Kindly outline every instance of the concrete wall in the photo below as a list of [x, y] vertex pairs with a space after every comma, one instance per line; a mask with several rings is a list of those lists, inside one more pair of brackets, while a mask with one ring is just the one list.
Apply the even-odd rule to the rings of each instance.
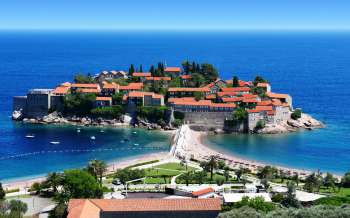
[[207, 126], [208, 128], [212, 127], [217, 128], [223, 128], [225, 119], [231, 118], [232, 116], [232, 112], [184, 112], [185, 117], [184, 118], [184, 122], [188, 124], [192, 124], [201, 125]]
[[26, 116], [35, 118], [44, 116], [48, 114], [48, 111], [51, 106], [50, 101], [51, 96], [50, 91], [52, 91], [53, 90], [35, 89], [34, 90], [30, 90], [28, 94], [27, 95], [27, 111]]

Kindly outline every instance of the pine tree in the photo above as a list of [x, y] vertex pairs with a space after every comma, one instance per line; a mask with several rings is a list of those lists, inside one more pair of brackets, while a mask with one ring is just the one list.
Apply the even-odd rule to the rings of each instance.
[[129, 72], [128, 70], [130, 77], [135, 71], [135, 69], [133, 64], [131, 64], [129, 70]]
[[139, 71], [139, 72], [143, 72], [142, 64], [140, 64]]

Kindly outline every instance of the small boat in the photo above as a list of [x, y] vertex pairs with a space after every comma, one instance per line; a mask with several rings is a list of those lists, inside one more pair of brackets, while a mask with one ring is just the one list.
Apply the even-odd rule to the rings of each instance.
[[134, 143], [135, 147], [136, 146], [140, 145], [138, 143]]
[[81, 131], [79, 127], [77, 130], [78, 133]]
[[123, 141], [128, 142], [130, 140], [126, 138], [124, 139], [123, 140]]
[[135, 132], [134, 130], [133, 134], [137, 134], [136, 130]]
[[95, 140], [97, 138], [95, 136], [91, 136], [90, 138], [91, 140]]
[[103, 133], [104, 133], [104, 130], [101, 129], [100, 132]]
[[35, 135], [31, 134], [29, 134], [24, 137], [28, 138], [35, 138]]
[[51, 141], [50, 144], [56, 145], [61, 143], [58, 141]]

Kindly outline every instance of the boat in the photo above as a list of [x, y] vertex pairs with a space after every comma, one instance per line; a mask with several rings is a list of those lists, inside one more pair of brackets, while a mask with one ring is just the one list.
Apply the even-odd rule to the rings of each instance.
[[77, 130], [78, 133], [81, 131], [79, 127]]
[[61, 143], [58, 141], [51, 141], [50, 144], [56, 145]]
[[137, 134], [136, 130], [135, 132], [134, 130], [133, 134]]
[[95, 136], [91, 136], [90, 138], [91, 140], [95, 140], [97, 138]]
[[35, 138], [35, 135], [31, 134], [29, 134], [24, 137], [28, 138]]
[[104, 133], [104, 130], [101, 129], [100, 132], [103, 133]]
[[135, 147], [136, 146], [140, 145], [138, 143], [134, 143]]

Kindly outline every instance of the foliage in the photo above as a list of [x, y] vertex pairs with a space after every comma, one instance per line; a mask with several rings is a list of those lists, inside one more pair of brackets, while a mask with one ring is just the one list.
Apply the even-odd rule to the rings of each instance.
[[277, 169], [275, 167], [269, 166], [264, 166], [263, 168], [259, 169], [258, 174], [257, 172], [257, 176], [261, 179], [265, 179], [270, 180], [276, 177], [277, 173]]
[[199, 87], [205, 84], [206, 82], [206, 81], [203, 75], [202, 75], [198, 73], [193, 73], [192, 76], [192, 78], [190, 82], [189, 83], [190, 86], [195, 87]]
[[213, 178], [213, 172], [215, 168], [216, 170], [217, 166], [217, 161], [215, 156], [211, 156], [209, 160], [206, 164], [210, 171], [210, 178], [211, 182]]
[[224, 175], [226, 182], [228, 181], [230, 177], [229, 170], [227, 169], [224, 170]]
[[175, 119], [172, 123], [173, 126], [177, 128], [178, 127], [179, 127], [183, 124], [183, 120], [179, 119]]
[[215, 180], [216, 184], [219, 186], [223, 185], [225, 181], [225, 179], [221, 177], [216, 177]]
[[258, 213], [255, 209], [248, 207], [250, 206], [244, 206], [242, 207], [233, 209], [227, 212], [221, 213], [219, 214], [218, 218], [262, 218], [263, 216], [264, 215], [259, 212]]
[[266, 213], [275, 210], [275, 206], [273, 203], [267, 202], [264, 201], [264, 198], [260, 197], [251, 198], [247, 197], [243, 197], [241, 201], [233, 204], [232, 203], [231, 208], [237, 208], [246, 207], [253, 208], [258, 211], [259, 211]]
[[203, 84], [205, 83], [207, 84], [214, 81], [218, 78], [218, 72], [212, 64], [204, 63], [200, 64], [193, 61], [191, 64], [189, 61], [184, 61], [182, 64], [185, 73], [188, 74], [192, 74], [192, 85], [196, 87], [198, 87]]
[[171, 87], [181, 87], [181, 81], [180, 77], [177, 77], [175, 78], [170, 81], [168, 86]]
[[173, 114], [175, 119], [178, 119], [183, 120], [185, 116], [183, 112], [178, 111], [174, 111], [174, 113]]
[[92, 76], [91, 75], [87, 75], [77, 74], [76, 76], [75, 74], [74, 81], [75, 83], [79, 83], [86, 84], [94, 83], [94, 80]]
[[346, 172], [341, 181], [342, 186], [346, 188], [350, 188], [350, 172]]
[[320, 176], [315, 174], [315, 173], [312, 174], [306, 177], [304, 186], [304, 190], [308, 191], [309, 192], [313, 192], [317, 190], [317, 192], [320, 188], [321, 182]]
[[274, 194], [271, 198], [272, 202], [279, 203], [281, 203], [284, 199], [284, 195], [280, 193], [276, 193], [278, 194]]
[[21, 213], [19, 214], [25, 214], [28, 209], [28, 208], [27, 204], [19, 200], [11, 200], [9, 203], [9, 208], [11, 212], [15, 212], [14, 211]]
[[204, 63], [202, 64], [201, 65], [201, 73], [204, 77], [206, 81], [206, 83], [209, 83], [215, 81], [218, 77], [218, 72], [212, 64]]
[[133, 180], [145, 177], [146, 174], [144, 170], [136, 169], [131, 170], [133, 169], [124, 168], [124, 169], [119, 170], [115, 173], [114, 178], [118, 178], [121, 182], [121, 183], [126, 184], [127, 181]]
[[107, 119], [116, 119], [120, 118], [120, 117], [124, 112], [124, 108], [120, 105], [114, 105], [109, 107], [95, 108], [91, 110], [91, 115], [94, 117], [99, 118], [99, 117]]
[[0, 200], [3, 200], [4, 199], [6, 194], [2, 186], [2, 183], [0, 183]]
[[247, 168], [239, 168], [239, 169], [235, 171], [235, 173], [237, 177], [237, 178], [239, 182], [243, 174], [249, 173], [251, 171]]
[[276, 210], [268, 214], [267, 214], [266, 218], [273, 218], [277, 217], [286, 218], [326, 218], [324, 217], [331, 218], [337, 218], [350, 217], [350, 210], [349, 206], [338, 207], [330, 206], [318, 205], [320, 206], [315, 206], [307, 208], [308, 207], [297, 209], [292, 208], [286, 209], [282, 209]]
[[317, 199], [314, 203], [316, 205], [327, 205], [340, 206], [344, 204], [350, 204], [350, 197], [337, 196], [333, 196], [331, 197], [326, 197]]
[[256, 124], [255, 129], [258, 130], [263, 129], [265, 126], [265, 122], [263, 120], [259, 120]]
[[251, 88], [251, 92], [256, 95], [259, 95], [261, 97], [265, 96], [266, 92], [264, 88], [260, 87], [257, 87], [255, 86]]
[[68, 114], [76, 115], [80, 115], [84, 116], [89, 115], [91, 110], [93, 109], [96, 96], [95, 94], [87, 94], [78, 93], [74, 94], [69, 94], [64, 97], [64, 112]]
[[37, 182], [35, 182], [31, 185], [30, 190], [31, 191], [37, 192], [35, 193], [38, 194], [41, 192], [42, 188], [42, 187], [41, 183]]
[[202, 100], [204, 97], [204, 96], [203, 92], [194, 92], [194, 97], [196, 101]]
[[[49, 173], [46, 179], [45, 183], [47, 187], [52, 188], [53, 192], [56, 193], [58, 189], [58, 186], [62, 184], [63, 178], [63, 174], [54, 172], [53, 173]], [[33, 187], [38, 191], [39, 188], [39, 193], [43, 185], [41, 184], [39, 184], [39, 187]]]
[[233, 76], [232, 82], [232, 86], [235, 87], [239, 87], [239, 80], [237, 76]]
[[164, 120], [166, 117], [165, 118], [167, 107], [165, 106], [141, 106], [137, 108], [137, 115], [142, 118], [144, 118], [151, 122], [155, 122], [159, 123], [160, 120]]
[[197, 181], [198, 184], [203, 184], [204, 181], [207, 176], [207, 173], [204, 171], [198, 171], [200, 172], [195, 172], [193, 175], [194, 180]]
[[135, 68], [133, 64], [131, 64], [128, 71], [130, 77], [135, 71]]
[[62, 203], [59, 203], [53, 210], [49, 212], [49, 218], [66, 218], [68, 214], [67, 209], [67, 208], [66, 204]]
[[118, 79], [114, 79], [111, 81], [122, 86], [125, 86], [129, 84], [128, 79], [124, 78], [116, 78]]
[[56, 200], [60, 202], [68, 202], [69, 199], [74, 198], [100, 198], [103, 193], [98, 183], [94, 177], [84, 170], [75, 169], [73, 170], [68, 170], [64, 171], [62, 183], [62, 191], [56, 196]]
[[264, 79], [264, 78], [260, 76], [256, 76], [253, 82], [254, 86], [255, 86], [259, 83], [267, 83], [268, 81]]
[[121, 93], [114, 93], [116, 94], [112, 95], [112, 101], [114, 105], [121, 105], [123, 102], [123, 94]]
[[293, 207], [297, 208], [301, 207], [301, 206], [300, 202], [296, 199], [296, 195], [295, 194], [296, 190], [294, 182], [288, 182], [287, 187], [288, 189], [286, 197], [282, 200], [281, 204], [286, 207]]
[[107, 166], [105, 162], [104, 161], [96, 160], [97, 159], [90, 161], [88, 164], [87, 169], [90, 174], [95, 177], [95, 179], [99, 181], [100, 186], [102, 187], [102, 179], [103, 175], [107, 170]]
[[336, 184], [335, 186], [337, 180], [336, 179], [331, 173], [327, 173], [324, 179], [323, 180], [323, 184], [328, 190], [330, 187], [333, 188], [334, 191], [336, 186]]
[[301, 118], [302, 111], [299, 109], [297, 109], [293, 111], [291, 115], [291, 118], [295, 120], [299, 119], [300, 118]]
[[243, 108], [239, 108], [235, 110], [232, 115], [232, 119], [236, 122], [241, 122], [247, 119], [248, 115], [247, 111]]
[[225, 161], [221, 160], [217, 162], [217, 165], [218, 169], [224, 169], [224, 168], [226, 165]]

